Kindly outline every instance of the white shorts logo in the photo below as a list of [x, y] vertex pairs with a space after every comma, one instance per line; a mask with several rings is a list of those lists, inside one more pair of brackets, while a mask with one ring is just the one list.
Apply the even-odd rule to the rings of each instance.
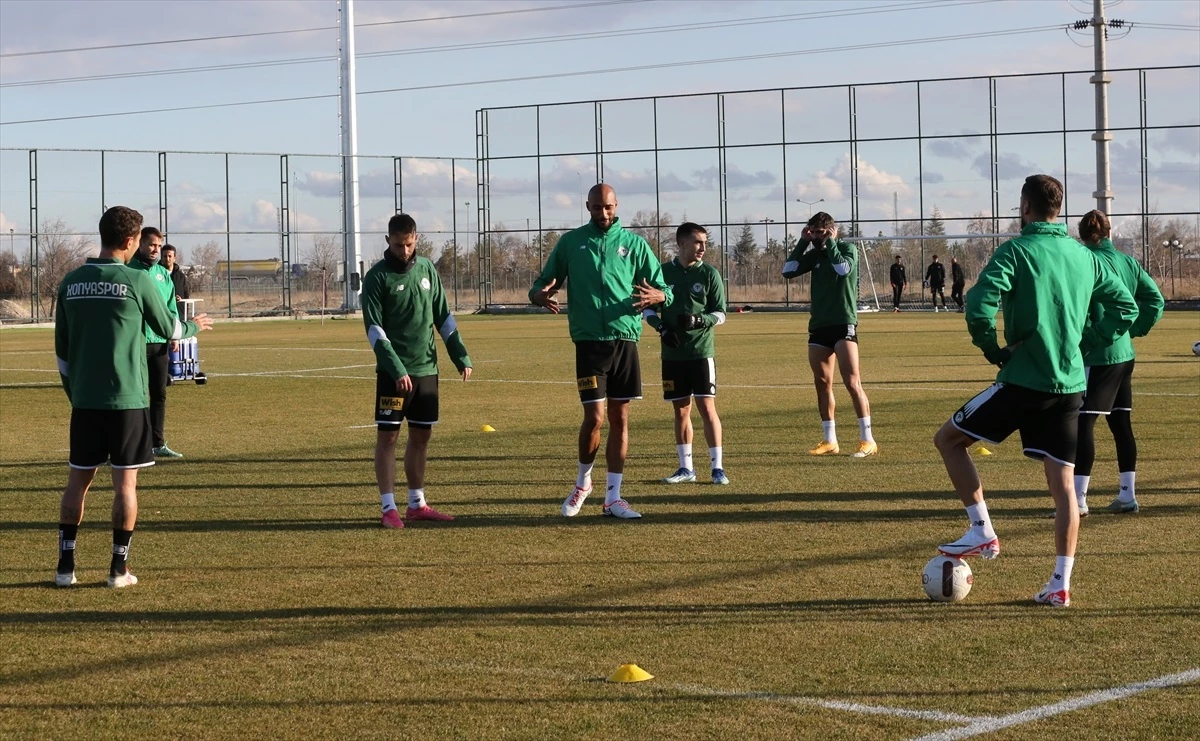
[[856, 336], [856, 325], [848, 325], [847, 332], [847, 338]]
[[428, 278], [422, 278], [420, 282], [422, 289], [427, 291], [431, 289], [431, 284]]

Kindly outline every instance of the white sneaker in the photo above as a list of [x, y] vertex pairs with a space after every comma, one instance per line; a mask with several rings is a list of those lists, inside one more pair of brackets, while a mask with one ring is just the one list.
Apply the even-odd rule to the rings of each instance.
[[573, 492], [563, 503], [561, 509], [562, 516], [567, 517], [574, 517], [580, 512], [584, 502], [589, 494], [593, 491], [589, 481], [589, 485], [586, 489], [575, 486]]
[[1000, 552], [1000, 545], [998, 539], [995, 535], [986, 535], [971, 527], [963, 537], [956, 541], [938, 546], [938, 550], [941, 554], [960, 558], [977, 555], [989, 560], [997, 557]]
[[618, 499], [611, 503], [604, 506], [602, 512], [602, 516], [609, 516], [624, 519], [634, 519], [641, 518], [641, 514], [632, 509], [626, 501], [622, 499]]
[[1052, 591], [1051, 583], [1047, 583], [1033, 598], [1033, 601], [1038, 604], [1044, 604], [1059, 608], [1064, 608], [1070, 606], [1070, 595], [1068, 590], [1062, 590]]
[[74, 571], [67, 573], [56, 573], [55, 578], [55, 583], [57, 587], [68, 587], [77, 583], [77, 580]]
[[138, 579], [131, 572], [127, 571], [123, 574], [115, 577], [109, 576], [107, 585], [111, 588], [122, 588], [134, 585], [138, 583]]
[[1090, 510], [1087, 504], [1083, 503], [1084, 504], [1078, 504], [1078, 511], [1081, 518], [1089, 516]]

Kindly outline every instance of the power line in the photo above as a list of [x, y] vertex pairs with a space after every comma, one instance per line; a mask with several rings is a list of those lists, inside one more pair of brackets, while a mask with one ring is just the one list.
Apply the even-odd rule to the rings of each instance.
[[[314, 32], [318, 31], [337, 30], [337, 25], [299, 29], [255, 32], [139, 42], [130, 43], [6, 53], [0, 54], [0, 58], [7, 58], [130, 48], [187, 43], [261, 37]], [[361, 28], [391, 25], [509, 15], [625, 4], [649, 2], [654, 0], [601, 0], [593, 2], [554, 6], [525, 8], [425, 18], [406, 19], [356, 24], [355, 28]]]
[[[1018, 35], [1060, 30], [1060, 26], [1038, 26], [1024, 28], [900, 40], [791, 51], [632, 66], [523, 76], [361, 91], [359, 96], [463, 87], [469, 86], [542, 80], [660, 69], [789, 57], [848, 51], [858, 51], [964, 40]], [[0, 121], [1, 126], [163, 113], [337, 98], [337, 93], [269, 99], [105, 113], [100, 113], [10, 121]]]
[[[861, 7], [850, 10], [833, 10], [755, 17], [731, 21], [714, 21], [556, 35], [483, 42], [476, 42], [361, 53], [356, 56], [360, 59], [507, 47], [702, 30], [852, 16], [875, 13], [904, 12], [997, 2], [999, 0], [960, 0], [956, 2], [938, 2], [934, 0]], [[112, 73], [73, 77], [0, 83], [0, 89], [54, 84], [148, 77], [177, 74], [245, 69], [336, 61], [336, 55], [177, 68], [136, 72]]]

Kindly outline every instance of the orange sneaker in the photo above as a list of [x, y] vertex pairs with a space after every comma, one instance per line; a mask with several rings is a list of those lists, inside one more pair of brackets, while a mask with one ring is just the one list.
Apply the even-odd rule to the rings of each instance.
[[859, 459], [878, 454], [878, 445], [873, 441], [860, 441], [858, 448], [855, 452], [851, 454], [851, 458]]
[[823, 440], [820, 444], [809, 450], [809, 454], [814, 456], [827, 455], [835, 455], [840, 453], [840, 448], [837, 443], [831, 443]]

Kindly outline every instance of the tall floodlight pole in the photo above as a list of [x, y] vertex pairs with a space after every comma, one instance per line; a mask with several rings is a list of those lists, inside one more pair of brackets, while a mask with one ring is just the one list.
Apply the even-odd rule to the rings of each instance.
[[359, 181], [357, 157], [357, 134], [354, 19], [353, 0], [338, 0], [340, 32], [339, 59], [340, 63], [341, 143], [343, 186], [342, 193], [345, 276], [344, 291], [344, 309], [355, 310], [361, 306], [359, 293], [361, 280], [359, 273], [361, 263]]
[[1090, 81], [1095, 85], [1095, 131], [1091, 137], [1096, 142], [1096, 191], [1092, 194], [1096, 201], [1096, 208], [1107, 214], [1111, 212], [1111, 204], [1113, 197], [1110, 177], [1109, 146], [1112, 136], [1108, 128], [1108, 105], [1107, 98], [1108, 86], [1111, 80], [1106, 68], [1106, 42], [1107, 26], [1104, 14], [1104, 0], [1093, 0], [1094, 10], [1093, 18], [1095, 69]]

